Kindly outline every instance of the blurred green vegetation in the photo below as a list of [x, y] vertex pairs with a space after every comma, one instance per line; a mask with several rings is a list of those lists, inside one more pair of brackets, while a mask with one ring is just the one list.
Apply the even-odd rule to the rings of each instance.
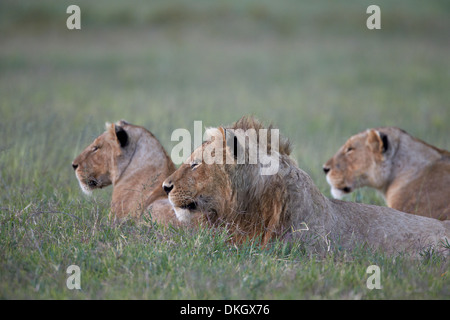
[[[77, 259], [59, 242], [54, 248], [55, 239], [65, 239], [77, 250], [93, 256], [99, 251], [105, 268], [116, 258], [103, 253], [102, 242], [107, 248], [116, 246], [123, 232], [109, 227], [105, 221], [110, 191], [95, 193], [94, 199], [87, 199], [80, 191], [71, 166], [72, 159], [104, 129], [104, 123], [123, 119], [144, 126], [153, 132], [169, 152], [176, 143], [169, 140], [175, 128], [193, 129], [193, 121], [202, 119], [204, 126], [228, 125], [246, 114], [251, 114], [280, 128], [294, 143], [293, 156], [326, 196], [331, 194], [320, 167], [349, 136], [370, 127], [397, 126], [440, 148], [450, 149], [450, 3], [446, 1], [297, 1], [239, 0], [223, 1], [106, 1], [22, 1], [2, 0], [0, 4], [0, 214], [1, 226], [0, 297], [67, 297], [67, 292], [51, 282], [56, 273], [45, 269], [50, 265]], [[262, 267], [249, 278], [243, 271], [230, 284], [249, 279], [266, 284], [268, 291], [280, 285], [277, 295], [263, 297], [353, 297], [354, 271], [347, 260], [357, 261], [359, 273], [369, 258], [364, 253], [363, 257], [336, 257], [341, 271], [352, 280], [344, 282], [337, 272], [330, 282], [337, 291], [327, 295], [312, 285], [296, 295], [288, 277], [276, 282], [285, 269], [274, 263], [267, 278]], [[175, 253], [172, 246], [154, 240], [139, 244], [148, 234], [132, 228], [125, 265], [133, 263], [141, 250], [151, 250], [144, 259], [172, 259], [174, 254], [182, 254], [166, 273], [175, 282], [167, 294], [143, 296], [168, 298], [189, 297], [176, 284], [191, 282], [178, 278], [175, 268], [189, 257], [189, 250]], [[375, 297], [406, 297], [402, 292], [416, 291], [433, 298], [449, 293], [437, 275], [448, 271], [448, 263], [439, 262], [419, 276], [415, 273], [393, 281], [388, 287], [398, 285], [398, 290], [378, 292]], [[87, 258], [85, 267], [94, 281], [87, 297], [120, 297], [113, 280], [95, 273]], [[234, 292], [224, 283], [214, 282], [210, 283], [196, 298], [258, 298], [249, 291]], [[66, 212], [82, 218], [89, 227], [58, 228], [72, 218], [44, 218], [42, 211]], [[81, 7], [81, 30], [66, 29], [67, 7], [75, 3]], [[381, 30], [368, 30], [366, 9], [372, 3], [381, 7]], [[362, 189], [348, 199], [383, 205], [383, 199], [372, 190]], [[303, 267], [314, 276], [309, 281], [327, 281], [310, 265], [296, 264], [296, 256], [290, 256], [289, 264], [293, 269]], [[104, 239], [94, 238], [86, 246], [78, 237], [89, 239], [95, 221], [104, 221], [97, 227], [108, 236]], [[234, 272], [225, 266], [230, 257], [226, 253], [218, 260], [210, 260], [227, 278]], [[113, 265], [111, 271], [126, 287], [133, 283], [132, 279], [119, 277], [124, 266]], [[193, 264], [194, 271], [186, 276], [201, 282], [205, 266]], [[407, 266], [408, 262], [399, 262], [390, 271], [392, 276]], [[48, 291], [34, 290], [40, 280], [48, 284]], [[284, 256], [277, 251], [264, 257], [276, 261]], [[247, 263], [237, 257], [235, 262], [250, 273]], [[366, 298], [374, 297], [360, 289], [355, 296]], [[326, 269], [336, 261], [326, 260], [318, 270]], [[99, 289], [102, 281], [110, 284], [111, 291]], [[427, 293], [428, 283], [439, 289]], [[21, 219], [21, 211], [34, 218]], [[38, 237], [34, 242], [30, 230]], [[162, 275], [156, 271], [153, 280]], [[207, 234], [201, 240], [210, 241]]]

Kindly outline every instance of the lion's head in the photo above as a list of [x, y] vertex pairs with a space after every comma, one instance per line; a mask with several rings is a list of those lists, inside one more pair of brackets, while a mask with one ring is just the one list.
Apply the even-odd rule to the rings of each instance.
[[92, 190], [105, 187], [111, 185], [117, 170], [117, 165], [121, 162], [127, 161], [126, 156], [131, 145], [129, 136], [124, 128], [129, 125], [126, 121], [121, 121], [115, 124], [106, 123], [106, 131], [98, 137], [75, 158], [72, 165], [81, 188], [86, 194], [90, 194]]
[[[201, 210], [207, 213], [215, 213], [222, 210], [226, 203], [231, 198], [231, 188], [224, 165], [214, 164], [207, 164], [214, 162], [214, 154], [203, 152], [209, 148], [216, 148], [217, 153], [222, 152], [223, 157], [229, 156], [229, 150], [223, 146], [224, 128], [208, 129], [212, 139], [205, 142], [193, 152], [183, 164], [170, 176], [164, 181], [163, 186], [164, 190], [169, 194], [169, 199], [176, 211], [177, 217], [182, 221], [190, 220], [191, 214]], [[217, 194], [223, 195], [222, 199], [217, 198]]]
[[323, 170], [326, 175], [326, 178], [331, 187], [331, 192], [334, 198], [342, 198], [343, 195], [350, 193], [357, 188], [367, 186], [374, 187], [378, 189], [382, 189], [388, 178], [391, 163], [388, 156], [392, 148], [386, 134], [382, 132], [382, 129], [370, 129], [350, 137], [334, 156], [323, 165]]
[[[163, 183], [164, 190], [168, 193], [169, 199], [175, 210], [177, 217], [183, 221], [189, 220], [192, 215], [199, 212], [203, 213], [207, 220], [215, 224], [224, 223], [233, 229], [237, 238], [242, 237], [253, 236], [269, 229], [272, 233], [283, 218], [281, 214], [281, 206], [283, 192], [288, 184], [283, 182], [283, 176], [280, 171], [273, 174], [262, 174], [264, 168], [276, 161], [280, 161], [281, 155], [289, 156], [290, 146], [288, 141], [281, 138], [275, 142], [273, 138], [272, 127], [268, 128], [263, 137], [259, 133], [263, 126], [253, 118], [245, 117], [229, 128], [220, 127], [208, 129], [206, 133], [208, 139], [192, 153], [190, 157], [170, 176]], [[267, 144], [262, 148], [252, 149], [251, 145], [253, 141], [260, 147], [263, 138]]]
[[152, 133], [143, 127], [122, 121], [113, 124], [106, 123], [106, 131], [94, 140], [72, 163], [73, 168], [81, 188], [85, 193], [90, 194], [92, 190], [105, 187], [109, 185], [113, 185], [110, 216], [117, 220], [126, 216], [139, 217], [146, 211], [150, 210], [155, 221], [165, 224], [174, 217], [171, 206], [167, 201], [166, 195], [160, 186], [164, 179], [175, 171], [175, 166], [163, 147]]

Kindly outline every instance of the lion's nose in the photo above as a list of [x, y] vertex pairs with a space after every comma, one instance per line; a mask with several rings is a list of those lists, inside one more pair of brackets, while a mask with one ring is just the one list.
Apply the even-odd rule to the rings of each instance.
[[78, 167], [78, 164], [74, 163], [72, 163], [72, 166], [75, 171]]
[[163, 184], [163, 188], [167, 195], [168, 195], [173, 188], [174, 187], [172, 181], [164, 181]]
[[324, 165], [323, 168], [324, 173], [326, 174], [330, 171], [330, 167]]

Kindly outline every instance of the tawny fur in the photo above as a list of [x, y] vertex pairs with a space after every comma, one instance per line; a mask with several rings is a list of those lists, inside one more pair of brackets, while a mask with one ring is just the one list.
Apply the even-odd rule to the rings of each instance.
[[[72, 164], [76, 167], [76, 176], [83, 191], [87, 193], [94, 189], [106, 187], [111, 184], [113, 185], [110, 216], [111, 219], [122, 219], [126, 217], [139, 218], [144, 212], [150, 214], [152, 220], [164, 225], [179, 225], [180, 223], [176, 217], [164, 191], [160, 188], [163, 180], [177, 169], [162, 146], [152, 133], [142, 127], [130, 124], [124, 121], [113, 124], [107, 124], [105, 132], [98, 137], [76, 157]], [[126, 146], [121, 146], [116, 131], [123, 130], [127, 136]]]
[[384, 128], [369, 129], [351, 137], [323, 167], [327, 172], [327, 180], [332, 188], [332, 194], [339, 198], [345, 193], [338, 190], [352, 191], [357, 188], [367, 186], [377, 189], [384, 197], [388, 206], [401, 211], [443, 220], [450, 219], [450, 152], [437, 148], [411, 136], [403, 130], [393, 127], [382, 127]]
[[[299, 239], [315, 250], [330, 250], [334, 248], [351, 249], [358, 245], [363, 245], [392, 254], [405, 251], [416, 254], [421, 250], [432, 247], [441, 250], [440, 242], [449, 238], [450, 227], [437, 220], [408, 214], [389, 208], [328, 199], [322, 195], [308, 175], [298, 167], [294, 160], [289, 156], [290, 150], [289, 142], [281, 138], [279, 152], [279, 170], [277, 174], [264, 176], [260, 174], [260, 164], [235, 164], [229, 162], [233, 157], [233, 148], [227, 144], [227, 128], [219, 127], [216, 131], [216, 136], [195, 150], [182, 166], [164, 181], [163, 186], [172, 188], [168, 196], [179, 218], [186, 219], [194, 213], [201, 212], [207, 221], [215, 225], [227, 225], [235, 241], [260, 237], [263, 243], [268, 243], [271, 239], [278, 238], [294, 240]], [[217, 151], [223, 149], [224, 164], [207, 164], [209, 155], [202, 152], [214, 144]], [[253, 118], [244, 117], [230, 128], [261, 128], [261, 124]], [[217, 139], [217, 133], [223, 134], [221, 138]]]

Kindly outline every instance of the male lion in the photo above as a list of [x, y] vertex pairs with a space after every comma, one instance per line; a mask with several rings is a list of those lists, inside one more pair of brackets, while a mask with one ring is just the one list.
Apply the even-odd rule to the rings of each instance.
[[389, 207], [402, 211], [443, 220], [450, 219], [450, 152], [439, 149], [411, 136], [403, 130], [393, 127], [381, 127], [383, 128], [370, 129], [350, 137], [347, 141], [338, 151], [323, 167], [327, 180], [331, 187], [332, 197], [339, 198], [359, 187], [367, 186], [375, 188], [382, 193]]
[[[238, 141], [249, 140], [261, 144], [264, 137], [258, 135], [253, 141], [248, 133], [252, 128], [254, 132], [262, 128], [261, 123], [251, 117], [244, 117], [229, 128], [223, 127], [208, 129], [209, 139], [196, 149], [178, 169], [163, 182], [163, 188], [168, 194], [177, 216], [180, 220], [188, 220], [194, 214], [200, 212], [209, 223], [216, 225], [226, 225], [230, 230], [234, 240], [240, 242], [248, 238], [254, 239], [259, 237], [264, 245], [274, 238], [291, 239], [300, 239], [310, 248], [330, 250], [331, 247], [340, 248], [354, 248], [358, 244], [392, 253], [406, 251], [417, 254], [419, 250], [432, 247], [444, 251], [439, 243], [449, 237], [450, 230], [439, 220], [407, 214], [390, 208], [328, 199], [321, 194], [308, 175], [298, 167], [293, 159], [289, 156], [291, 150], [288, 140], [279, 137], [277, 152], [272, 152], [273, 143], [267, 143], [265, 148], [259, 149], [257, 164], [251, 164], [247, 161], [250, 157], [251, 147]], [[262, 160], [268, 157], [278, 161], [278, 171], [271, 175], [262, 175]], [[235, 161], [238, 150], [244, 150], [245, 164], [239, 164]], [[245, 139], [236, 139], [235, 133], [238, 128], [245, 132]]]
[[81, 188], [86, 194], [90, 194], [91, 190], [113, 185], [110, 218], [115, 219], [121, 219], [129, 215], [134, 218], [140, 217], [144, 211], [151, 212], [152, 220], [165, 225], [172, 224], [176, 225], [180, 224], [175, 215], [166, 195], [160, 186], [163, 180], [176, 169], [172, 161], [160, 143], [149, 131], [142, 127], [130, 124], [122, 120], [115, 124], [106, 124], [106, 131], [97, 138], [75, 158], [72, 165]]

